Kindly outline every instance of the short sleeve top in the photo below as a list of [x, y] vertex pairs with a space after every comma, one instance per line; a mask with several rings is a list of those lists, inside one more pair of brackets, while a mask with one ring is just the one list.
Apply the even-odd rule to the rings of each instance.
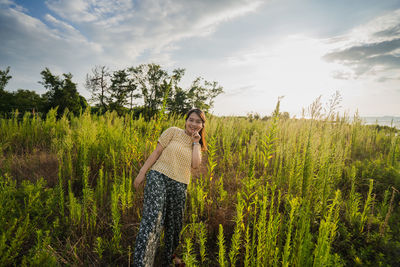
[[186, 134], [184, 130], [177, 127], [170, 127], [163, 132], [159, 138], [158, 141], [163, 148], [163, 150], [157, 161], [153, 165], [151, 169], [162, 173], [172, 179], [182, 183], [189, 184], [190, 182], [191, 167], [192, 155], [192, 142], [191, 137]]

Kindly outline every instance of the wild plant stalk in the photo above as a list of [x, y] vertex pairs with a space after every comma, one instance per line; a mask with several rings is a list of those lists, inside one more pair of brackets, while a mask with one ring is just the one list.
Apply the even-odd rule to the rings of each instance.
[[197, 229], [198, 229], [197, 235], [198, 239], [199, 247], [199, 251], [202, 265], [206, 264], [207, 258], [206, 246], [207, 238], [207, 230], [205, 225], [203, 222], [199, 222]]
[[236, 266], [237, 258], [237, 256], [239, 253], [241, 241], [241, 234], [244, 229], [243, 218], [244, 201], [243, 200], [239, 192], [237, 197], [238, 201], [236, 207], [235, 226], [231, 241], [231, 248], [229, 253], [229, 257], [231, 266]]
[[27, 266], [28, 262], [32, 265], [40, 266], [47, 265], [54, 265], [52, 266], [58, 265], [57, 259], [49, 248], [50, 247], [51, 239], [50, 232], [49, 230], [45, 231], [44, 236], [42, 230], [39, 230], [35, 233], [37, 233], [37, 239], [36, 244], [34, 250], [34, 255], [30, 261], [30, 263], [26, 257], [22, 261], [22, 265], [26, 264]]
[[97, 211], [97, 209], [94, 197], [94, 193], [92, 189], [89, 185], [88, 180], [89, 171], [89, 167], [85, 167], [84, 169], [83, 178], [84, 185], [83, 186], [83, 212], [85, 220], [86, 230], [90, 229], [94, 229], [96, 225]]
[[331, 263], [331, 258], [332, 256], [330, 252], [331, 250], [331, 245], [335, 237], [338, 224], [340, 196], [341, 194], [338, 189], [335, 194], [335, 197], [332, 203], [329, 207], [326, 216], [321, 220], [318, 235], [317, 243], [314, 252], [314, 259], [313, 266], [329, 266]]
[[251, 213], [252, 217], [249, 217], [253, 219], [252, 224], [252, 235], [250, 251], [250, 257], [251, 263], [253, 266], [256, 262], [257, 258], [255, 254], [256, 245], [257, 233], [257, 223], [258, 203], [258, 195], [255, 195], [253, 205], [254, 205], [252, 209], [251, 208]]
[[[60, 210], [62, 218], [64, 218], [65, 213], [64, 206], [64, 193], [63, 184], [62, 173], [62, 169], [63, 168], [59, 167], [58, 172], [58, 176], [59, 182], [58, 186], [59, 200]], [[61, 160], [61, 164], [62, 166], [62, 162]]]
[[218, 203], [224, 203], [224, 202], [228, 195], [227, 191], [224, 190], [224, 181], [223, 173], [216, 182], [216, 186], [218, 187]]
[[282, 265], [282, 266], [286, 267], [290, 265], [290, 259], [291, 247], [290, 245], [291, 241], [291, 237], [294, 219], [294, 212], [297, 210], [300, 203], [298, 198], [293, 198], [289, 200], [290, 206], [291, 208], [289, 216], [289, 224], [286, 239], [285, 245], [283, 250]]
[[[21, 246], [26, 238], [28, 233], [28, 229], [30, 222], [29, 214], [27, 214], [23, 221], [19, 222], [17, 218], [14, 220], [13, 224], [8, 231], [10, 235], [7, 237], [4, 233], [0, 242], [0, 252], [3, 252], [0, 256], [0, 261], [1, 259], [2, 264], [8, 265], [12, 265], [12, 264], [21, 251], [22, 247]], [[6, 239], [10, 240], [10, 244], [6, 244]], [[11, 233], [14, 232], [14, 229], [16, 230], [11, 239]]]
[[[208, 168], [207, 179], [206, 179], [208, 186], [208, 191], [211, 195], [212, 189], [212, 182], [215, 172], [214, 170], [217, 165], [216, 157], [217, 147], [217, 143], [216, 145], [217, 139], [215, 138], [211, 138], [208, 142]], [[209, 199], [209, 205], [207, 205], [207, 216], [210, 217], [211, 207], [212, 202]]]
[[400, 140], [399, 136], [393, 137], [393, 132], [391, 132], [391, 139], [390, 148], [389, 152], [387, 156], [387, 162], [388, 166], [391, 166], [395, 167], [398, 161], [397, 160], [397, 155], [400, 150], [399, 147]]
[[122, 173], [121, 182], [119, 186], [119, 191], [121, 207], [121, 212], [122, 216], [125, 215], [127, 207], [127, 200], [128, 198], [125, 186], [126, 188], [126, 182], [125, 171], [123, 168]]
[[262, 159], [264, 163], [263, 167], [264, 173], [266, 173], [269, 163], [270, 159], [274, 156], [273, 155], [276, 151], [276, 146], [275, 142], [277, 141], [277, 129], [279, 120], [280, 108], [280, 100], [279, 98], [277, 104], [273, 113], [272, 122], [269, 130], [267, 134], [265, 135], [263, 140], [261, 141], [262, 145]]
[[68, 183], [69, 204], [69, 208], [70, 222], [75, 225], [79, 225], [79, 224], [81, 221], [82, 211], [82, 207], [81, 205], [75, 197], [71, 187], [71, 180], [69, 180]]
[[225, 258], [226, 249], [225, 248], [225, 241], [223, 231], [223, 227], [220, 223], [219, 225], [218, 243], [219, 252], [218, 253], [218, 262], [221, 267], [227, 266]]
[[102, 238], [101, 237], [97, 237], [95, 240], [94, 251], [95, 253], [96, 251], [97, 255], [99, 258], [101, 260], [103, 256], [104, 248], [104, 244], [103, 244], [104, 242]]
[[99, 175], [97, 180], [96, 195], [97, 199], [97, 203], [98, 203], [100, 208], [103, 208], [104, 206], [104, 199], [106, 194], [105, 181], [103, 171], [103, 167], [101, 167], [99, 171]]
[[359, 222], [359, 219], [361, 215], [360, 210], [359, 212], [361, 202], [361, 198], [360, 194], [356, 192], [355, 185], [356, 173], [356, 169], [353, 165], [350, 171], [351, 187], [351, 189], [348, 201], [347, 202], [347, 207], [346, 211], [348, 218], [349, 222], [354, 226]]
[[313, 168], [312, 163], [313, 161], [311, 149], [312, 129], [313, 121], [310, 122], [310, 127], [308, 133], [307, 140], [305, 146], [303, 157], [304, 158], [303, 162], [304, 162], [302, 174], [301, 185], [301, 196], [304, 197], [309, 197], [308, 191], [310, 184], [312, 176]]
[[294, 154], [295, 155], [291, 157], [289, 156], [288, 159], [289, 163], [288, 161], [289, 166], [287, 167], [288, 169], [288, 183], [287, 188], [288, 194], [295, 194], [295, 193], [297, 181], [296, 177], [299, 175], [299, 169], [301, 165], [299, 162], [300, 158], [299, 154], [301, 153], [296, 153], [295, 141], [294, 143], [293, 141], [293, 148], [292, 146], [290, 153], [288, 150], [288, 155], [292, 155]]
[[183, 257], [183, 260], [188, 267], [193, 266], [197, 266], [196, 258], [195, 257], [193, 253], [193, 245], [190, 237], [186, 237], [188, 238], [185, 238], [185, 249]]
[[202, 179], [200, 179], [199, 183], [196, 184], [196, 190], [197, 202], [199, 205], [199, 215], [201, 216], [204, 212], [204, 206], [208, 195], [206, 191], [205, 193], [204, 186], [205, 188], [204, 180]]
[[267, 198], [268, 200], [267, 194], [265, 194], [262, 201], [259, 201], [260, 209], [259, 215], [258, 218], [257, 223], [255, 226], [257, 229], [257, 236], [258, 240], [257, 247], [257, 255], [256, 259], [257, 259], [256, 263], [258, 266], [262, 266], [266, 259], [267, 258], [266, 251], [265, 247], [266, 247], [265, 241], [266, 237], [265, 234], [266, 230], [266, 226], [267, 204]]
[[360, 218], [360, 233], [363, 232], [364, 228], [364, 227], [369, 216], [369, 214], [372, 204], [372, 197], [373, 183], [373, 179], [370, 179], [368, 195], [367, 196], [366, 202], [365, 202], [363, 211]]
[[333, 165], [332, 156], [333, 152], [329, 146], [329, 137], [330, 135], [328, 127], [325, 127], [325, 131], [321, 135], [321, 153], [319, 165], [320, 170], [318, 172], [318, 180], [322, 180], [317, 182], [318, 183], [317, 187], [322, 188], [319, 195], [321, 206], [322, 204], [321, 211], [322, 215], [326, 214], [325, 213], [326, 207], [326, 202], [331, 193], [331, 181], [332, 177], [331, 170], [330, 166]]
[[293, 242], [295, 247], [293, 249], [294, 256], [292, 261], [293, 266], [311, 266], [313, 258], [312, 257], [312, 248], [315, 246], [312, 239], [313, 237], [310, 231], [311, 220], [310, 217], [310, 207], [309, 202], [304, 201], [300, 207], [298, 220], [296, 232], [295, 237]]
[[372, 221], [374, 216], [376, 200], [376, 194], [373, 194], [372, 197], [372, 205], [370, 215], [368, 216], [367, 229], [367, 240], [368, 242], [370, 238], [370, 234], [372, 223]]
[[127, 208], [129, 208], [133, 207], [133, 187], [132, 189], [133, 184], [132, 169], [129, 172], [128, 179], [126, 180], [127, 186], [126, 184], [127, 190], [127, 198], [126, 202]]
[[214, 174], [214, 170], [217, 165], [216, 157], [217, 147], [217, 139], [215, 138], [210, 138], [208, 144], [208, 172], [207, 176], [208, 178], [208, 182], [210, 182], [213, 180]]
[[224, 152], [223, 155], [223, 159], [224, 165], [228, 168], [230, 167], [232, 163], [232, 159], [231, 144], [229, 137], [225, 134], [227, 133], [223, 133], [222, 136], [222, 148]]
[[391, 199], [390, 201], [388, 210], [386, 214], [384, 222], [380, 225], [380, 230], [379, 228], [380, 236], [383, 237], [385, 230], [388, 224], [389, 219], [393, 210], [393, 205], [395, 194], [396, 192], [400, 192], [393, 187], [392, 188], [392, 194]]
[[381, 203], [379, 203], [377, 215], [378, 219], [383, 221], [389, 209], [389, 202], [390, 194], [390, 190], [386, 189], [388, 190], [385, 190], [383, 195], [383, 199]]
[[246, 203], [250, 206], [255, 203], [254, 200], [255, 197], [257, 192], [255, 189], [257, 185], [258, 182], [255, 178], [255, 160], [253, 156], [250, 160], [250, 163], [248, 167], [248, 173], [246, 179], [242, 180], [243, 186], [244, 186], [243, 191], [243, 195]]
[[121, 232], [120, 225], [120, 215], [118, 206], [119, 202], [119, 194], [118, 185], [114, 183], [113, 186], [113, 190], [111, 194], [111, 207], [112, 219], [113, 225], [112, 223], [113, 236], [112, 240], [113, 248], [117, 251], [121, 250], [120, 249]]
[[245, 234], [244, 240], [245, 242], [245, 248], [244, 265], [245, 267], [250, 266], [250, 245], [251, 247], [250, 241], [251, 243], [250, 239], [249, 224], [247, 224]]
[[277, 264], [279, 248], [277, 245], [279, 231], [279, 227], [281, 222], [281, 219], [279, 213], [279, 209], [281, 198], [281, 192], [279, 191], [276, 204], [275, 201], [276, 186], [271, 186], [271, 196], [269, 208], [269, 213], [267, 225], [266, 238], [265, 242], [266, 246], [265, 250], [266, 258], [264, 265], [269, 266], [273, 266], [276, 262]]

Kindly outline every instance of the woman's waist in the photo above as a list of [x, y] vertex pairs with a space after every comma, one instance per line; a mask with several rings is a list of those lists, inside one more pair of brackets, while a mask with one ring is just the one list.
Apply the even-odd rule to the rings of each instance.
[[190, 180], [191, 171], [190, 170], [182, 170], [171, 168], [170, 166], [166, 166], [159, 164], [158, 165], [154, 164], [151, 168], [150, 170], [152, 171], [156, 171], [174, 180], [187, 184], [189, 184]]

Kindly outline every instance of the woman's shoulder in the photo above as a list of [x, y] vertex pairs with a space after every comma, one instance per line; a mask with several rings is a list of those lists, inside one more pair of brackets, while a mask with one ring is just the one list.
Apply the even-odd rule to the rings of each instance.
[[168, 128], [164, 131], [179, 132], [183, 132], [183, 129], [180, 128], [175, 126], [173, 126]]
[[175, 126], [171, 126], [173, 127], [170, 127], [164, 130], [161, 135], [170, 136], [177, 136], [181, 134], [183, 132], [184, 132], [182, 129]]

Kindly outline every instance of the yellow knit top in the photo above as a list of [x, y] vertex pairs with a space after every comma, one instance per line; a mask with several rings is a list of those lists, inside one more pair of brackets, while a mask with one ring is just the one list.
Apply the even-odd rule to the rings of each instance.
[[164, 149], [158, 159], [153, 165], [151, 169], [159, 172], [164, 174], [170, 178], [177, 181], [182, 183], [189, 184], [190, 182], [191, 169], [192, 155], [192, 141], [191, 137], [186, 134], [184, 130], [177, 127], [170, 127], [163, 132], [159, 138], [158, 141]]

